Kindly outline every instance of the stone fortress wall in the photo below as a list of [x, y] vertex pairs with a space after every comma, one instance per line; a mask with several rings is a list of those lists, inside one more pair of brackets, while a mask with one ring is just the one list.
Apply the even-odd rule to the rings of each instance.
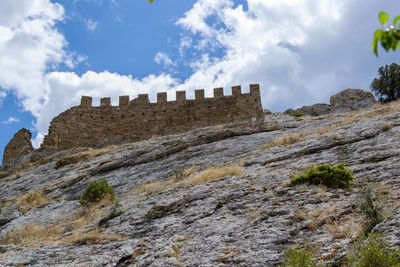
[[195, 99], [186, 99], [186, 91], [176, 91], [176, 101], [167, 101], [167, 96], [165, 92], [157, 94], [157, 103], [150, 103], [149, 99], [147, 94], [139, 94], [136, 99], [130, 100], [128, 96], [119, 96], [119, 106], [111, 106], [111, 98], [101, 98], [99, 107], [92, 106], [92, 98], [87, 96], [82, 97], [80, 105], [66, 110], [53, 119], [49, 128], [49, 133], [43, 140], [42, 148], [53, 148], [61, 150], [76, 147], [88, 147], [97, 148], [109, 145], [133, 142], [150, 138], [155, 136], [179, 133], [201, 127], [243, 121], [250, 121], [255, 118], [259, 121], [263, 120], [263, 112], [258, 84], [251, 84], [249, 93], [242, 94], [240, 85], [232, 87], [232, 95], [224, 96], [222, 87], [214, 89], [214, 98], [205, 98], [203, 90], [195, 90]]

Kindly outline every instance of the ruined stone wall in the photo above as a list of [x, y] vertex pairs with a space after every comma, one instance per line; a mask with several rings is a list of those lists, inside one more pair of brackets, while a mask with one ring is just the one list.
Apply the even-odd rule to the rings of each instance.
[[250, 93], [242, 94], [240, 86], [232, 87], [232, 95], [224, 97], [223, 88], [214, 88], [214, 98], [204, 98], [204, 90], [195, 90], [195, 100], [186, 99], [185, 91], [176, 91], [176, 101], [167, 101], [167, 93], [157, 93], [157, 103], [150, 103], [147, 95], [141, 95], [130, 101], [128, 96], [119, 96], [119, 106], [111, 106], [111, 98], [102, 98], [98, 107], [92, 107], [92, 97], [83, 96], [80, 106], [73, 107], [54, 118], [51, 123], [48, 134], [43, 141], [42, 148], [50, 148], [65, 149], [73, 147], [91, 147], [96, 148], [114, 144], [128, 143], [149, 138], [155, 135], [162, 135], [178, 133], [206, 126], [243, 121], [251, 121], [253, 116], [259, 121], [263, 119], [263, 113], [260, 94], [259, 85], [250, 85]]

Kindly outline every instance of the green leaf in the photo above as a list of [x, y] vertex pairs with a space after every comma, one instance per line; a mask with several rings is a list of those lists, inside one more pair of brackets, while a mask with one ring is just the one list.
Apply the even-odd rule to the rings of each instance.
[[397, 16], [393, 21], [393, 25], [396, 26], [398, 21], [400, 20], [400, 16]]
[[376, 56], [378, 57], [378, 39], [376, 38], [374, 38], [372, 44], [372, 49]]
[[379, 13], [379, 19], [382, 25], [385, 25], [386, 23], [389, 19], [389, 15], [385, 12], [384, 13], [383, 11]]
[[393, 39], [392, 44], [392, 50], [395, 51], [396, 51], [399, 46], [399, 42], [400, 44], [399, 40]]
[[376, 30], [374, 35], [374, 39], [380, 40], [383, 34], [383, 31], [381, 29], [377, 29], [379, 30]]
[[151, 3], [153, 3], [153, 0], [147, 0]]

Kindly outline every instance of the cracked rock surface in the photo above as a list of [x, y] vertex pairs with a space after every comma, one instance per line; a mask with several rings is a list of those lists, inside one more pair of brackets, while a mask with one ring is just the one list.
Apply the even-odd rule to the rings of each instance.
[[[284, 252], [289, 248], [308, 244], [315, 248], [315, 256], [321, 262], [335, 266], [343, 265], [350, 246], [360, 235], [361, 216], [357, 210], [361, 190], [370, 185], [375, 199], [385, 206], [387, 213], [386, 219], [372, 230], [382, 233], [390, 246], [399, 248], [400, 240], [399, 220], [400, 174], [400, 103], [394, 103], [365, 110], [314, 117], [294, 117], [275, 113], [266, 115], [264, 124], [254, 128], [246, 124], [228, 125], [203, 128], [180, 134], [153, 138], [146, 141], [104, 149], [101, 154], [83, 149], [59, 152], [9, 171], [0, 180], [0, 266], [275, 266], [284, 263]], [[288, 186], [290, 178], [307, 168], [319, 164], [334, 164], [345, 163], [356, 178], [348, 189], [334, 189], [313, 185]], [[120, 205], [104, 202], [86, 209], [78, 203], [84, 189], [93, 181], [105, 179], [114, 190]], [[205, 180], [193, 179], [209, 171], [206, 175], [233, 166], [240, 171]], [[37, 202], [28, 201], [35, 191]], [[290, 142], [281, 141], [290, 137]], [[80, 153], [92, 155], [83, 157]]]

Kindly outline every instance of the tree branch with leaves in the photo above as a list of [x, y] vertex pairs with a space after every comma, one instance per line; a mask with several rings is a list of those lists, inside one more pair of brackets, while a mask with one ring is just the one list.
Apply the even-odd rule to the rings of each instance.
[[376, 56], [378, 56], [378, 43], [380, 42], [383, 48], [388, 52], [392, 49], [394, 52], [399, 47], [400, 39], [400, 16], [398, 16], [393, 20], [391, 24], [388, 24], [389, 19], [389, 15], [385, 12], [379, 12], [379, 18], [382, 28], [375, 31], [372, 45], [372, 49]]

